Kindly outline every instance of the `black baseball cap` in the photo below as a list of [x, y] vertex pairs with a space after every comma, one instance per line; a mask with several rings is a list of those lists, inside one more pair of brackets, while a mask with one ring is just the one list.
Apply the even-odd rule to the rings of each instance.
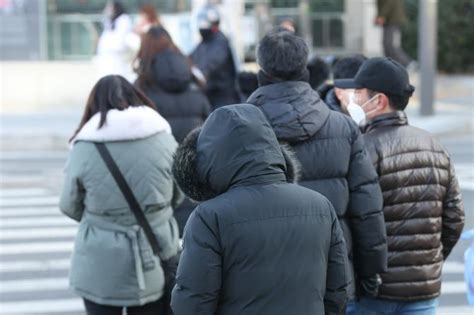
[[375, 57], [367, 60], [363, 63], [353, 79], [340, 79], [334, 81], [334, 86], [339, 88], [350, 89], [359, 89], [366, 88], [371, 90], [393, 95], [405, 97], [410, 97], [413, 93], [415, 89], [409, 82], [409, 77], [405, 68], [399, 63], [391, 58], [379, 57]]

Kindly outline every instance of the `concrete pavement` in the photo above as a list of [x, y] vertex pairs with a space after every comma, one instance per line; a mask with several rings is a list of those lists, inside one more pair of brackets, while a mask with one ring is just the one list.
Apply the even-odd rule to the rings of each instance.
[[435, 105], [435, 114], [431, 116], [423, 116], [419, 115], [420, 107], [418, 100], [414, 99], [407, 107], [406, 111], [410, 124], [417, 127], [428, 131], [436, 135], [440, 135], [457, 132], [474, 132], [474, 102], [470, 105], [462, 105], [453, 103], [439, 102]]
[[[0, 114], [0, 150], [26, 150], [35, 149], [62, 150], [67, 149], [67, 142], [80, 121], [82, 113], [81, 109], [73, 108], [75, 109], [52, 112], [38, 112], [15, 114]], [[413, 100], [406, 109], [410, 124], [426, 130], [438, 135], [455, 132], [473, 132], [474, 128], [474, 104], [471, 106], [438, 102], [436, 105], [436, 111], [435, 115], [427, 117], [423, 117], [419, 115], [419, 106], [417, 100]]]

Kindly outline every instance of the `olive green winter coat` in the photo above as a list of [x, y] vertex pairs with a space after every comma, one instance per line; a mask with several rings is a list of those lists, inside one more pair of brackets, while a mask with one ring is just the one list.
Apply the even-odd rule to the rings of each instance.
[[406, 17], [404, 4], [403, 0], [377, 0], [377, 8], [378, 16], [384, 17], [385, 21], [385, 26], [399, 26], [403, 25], [406, 21]]

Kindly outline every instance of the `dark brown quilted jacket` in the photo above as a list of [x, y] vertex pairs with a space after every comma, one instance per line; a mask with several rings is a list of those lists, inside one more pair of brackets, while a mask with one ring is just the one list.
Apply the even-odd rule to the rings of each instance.
[[379, 298], [403, 301], [423, 300], [436, 297], [440, 295], [442, 265], [458, 240], [464, 224], [464, 213], [460, 190], [449, 155], [436, 138], [427, 132], [408, 125], [406, 114], [402, 111], [377, 116], [364, 127], [364, 139], [379, 176], [384, 200], [383, 208], [387, 231], [388, 253], [388, 272], [381, 274], [383, 282], [379, 290]]

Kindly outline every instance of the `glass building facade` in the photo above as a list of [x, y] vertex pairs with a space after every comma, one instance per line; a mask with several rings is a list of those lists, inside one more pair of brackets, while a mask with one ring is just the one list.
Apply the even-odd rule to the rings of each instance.
[[[107, 0], [5, 0], [0, 2], [0, 60], [88, 60], [94, 55], [98, 38], [102, 31], [102, 12]], [[344, 49], [345, 22], [344, 0], [309, 0], [309, 8], [310, 30], [315, 50], [323, 50], [327, 51]], [[252, 32], [252, 27], [258, 24], [254, 8], [256, 4], [263, 3], [267, 5], [272, 24], [276, 25], [283, 19], [290, 18], [296, 22], [297, 33], [301, 28], [301, 21], [300, 0], [246, 0], [245, 5], [245, 14], [244, 19], [248, 22], [246, 32]], [[192, 0], [122, 0], [129, 14], [134, 18], [141, 5], [148, 3], [153, 4], [162, 16], [172, 15], [178, 13], [190, 15]], [[251, 52], [256, 43], [246, 43]]]

